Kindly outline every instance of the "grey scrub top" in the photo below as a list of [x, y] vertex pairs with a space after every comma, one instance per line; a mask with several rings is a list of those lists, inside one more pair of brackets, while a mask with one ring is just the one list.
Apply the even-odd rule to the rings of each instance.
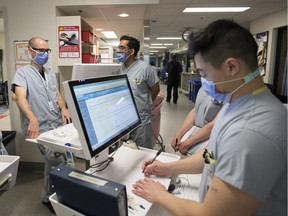
[[[45, 80], [37, 70], [32, 65], [28, 65], [22, 67], [17, 70], [12, 84], [12, 91], [15, 92], [14, 85], [19, 86], [27, 90], [27, 99], [30, 105], [32, 111], [38, 120], [39, 123], [40, 133], [53, 129], [62, 125], [61, 113], [58, 105], [58, 101], [57, 96], [58, 86], [55, 74], [50, 69], [44, 68]], [[23, 132], [26, 134], [29, 122], [27, 118], [20, 112], [22, 127]]]

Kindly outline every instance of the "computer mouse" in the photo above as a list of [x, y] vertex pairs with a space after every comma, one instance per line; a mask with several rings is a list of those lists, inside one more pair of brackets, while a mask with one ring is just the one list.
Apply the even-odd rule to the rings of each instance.
[[53, 133], [53, 135], [60, 138], [65, 137], [66, 137], [66, 133], [63, 131], [59, 130], [55, 130]]

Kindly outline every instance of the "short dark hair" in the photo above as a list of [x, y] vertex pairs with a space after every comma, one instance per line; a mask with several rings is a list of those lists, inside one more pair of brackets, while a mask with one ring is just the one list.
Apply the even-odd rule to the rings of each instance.
[[123, 40], [127, 40], [128, 42], [127, 47], [128, 45], [129, 49], [134, 49], [135, 53], [134, 51], [134, 56], [137, 56], [138, 53], [140, 48], [140, 44], [139, 40], [138, 40], [135, 38], [130, 36], [124, 35], [120, 37], [120, 41]]
[[252, 34], [246, 29], [235, 22], [231, 20], [218, 20], [213, 22], [203, 29], [198, 32], [193, 32], [188, 36], [189, 46], [189, 53], [193, 56], [199, 52], [205, 62], [211, 63], [214, 67], [218, 69], [225, 60], [230, 57], [239, 58], [243, 60], [250, 68], [254, 68], [258, 66], [257, 59], [257, 54], [258, 46]]

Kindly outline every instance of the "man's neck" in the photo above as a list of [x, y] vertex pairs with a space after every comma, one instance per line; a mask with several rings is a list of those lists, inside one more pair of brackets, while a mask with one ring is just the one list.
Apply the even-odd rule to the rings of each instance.
[[37, 64], [33, 61], [32, 62], [31, 60], [30, 65], [36, 68], [38, 72], [43, 73], [44, 71], [44, 70], [43, 66], [41, 66]]
[[250, 83], [246, 84], [240, 89], [234, 93], [232, 97], [230, 102], [232, 103], [234, 101], [238, 98], [245, 95], [250, 94], [259, 89], [265, 87], [265, 85], [261, 76], [258, 76], [255, 80]]
[[132, 57], [129, 57], [125, 63], [124, 63], [126, 67], [127, 68], [133, 64], [136, 60], [134, 56], [130, 56]]

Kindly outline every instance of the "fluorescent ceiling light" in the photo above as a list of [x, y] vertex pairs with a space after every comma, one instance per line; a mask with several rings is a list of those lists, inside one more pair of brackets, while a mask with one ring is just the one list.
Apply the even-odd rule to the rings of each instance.
[[152, 53], [156, 53], [160, 51], [157, 50], [152, 50], [148, 52]]
[[183, 12], [242, 12], [247, 10], [251, 8], [249, 7], [196, 7], [194, 8], [185, 8]]
[[97, 28], [97, 29], [94, 30], [98, 31], [103, 31], [103, 29]]
[[128, 17], [130, 15], [126, 13], [122, 13], [117, 15], [120, 17]]
[[160, 40], [182, 40], [182, 38], [180, 37], [158, 37], [155, 39]]
[[115, 47], [119, 45], [119, 42], [108, 42], [107, 44], [112, 46], [116, 46]]
[[150, 49], [166, 49], [168, 47], [164, 46], [159, 47], [161, 46], [157, 47], [150, 47]]
[[164, 43], [165, 46], [169, 46], [173, 45], [173, 43]]
[[160, 43], [152, 43], [151, 46], [162, 46], [164, 44]]
[[112, 39], [113, 38], [117, 38], [116, 33], [115, 35], [114, 31], [102, 31], [101, 33], [107, 38]]

